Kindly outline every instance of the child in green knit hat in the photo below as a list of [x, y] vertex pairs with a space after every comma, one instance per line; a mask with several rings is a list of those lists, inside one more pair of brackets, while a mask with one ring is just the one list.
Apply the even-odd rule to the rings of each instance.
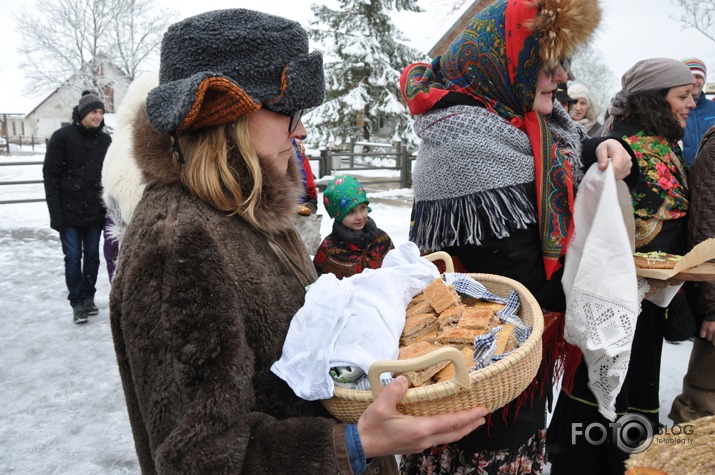
[[380, 267], [385, 256], [394, 246], [389, 235], [377, 227], [374, 221], [367, 215], [371, 211], [368, 206], [369, 202], [364, 188], [354, 176], [336, 176], [327, 186], [323, 194], [323, 204], [330, 217], [334, 219], [332, 232], [322, 242], [313, 260], [318, 274], [332, 273], [341, 279], [361, 272], [366, 268], [376, 269]]

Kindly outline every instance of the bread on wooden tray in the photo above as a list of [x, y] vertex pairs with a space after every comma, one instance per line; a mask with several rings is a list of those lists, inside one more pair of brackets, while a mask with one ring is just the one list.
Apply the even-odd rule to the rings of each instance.
[[672, 269], [683, 256], [657, 251], [650, 252], [634, 252], [634, 260], [636, 267], [647, 269]]

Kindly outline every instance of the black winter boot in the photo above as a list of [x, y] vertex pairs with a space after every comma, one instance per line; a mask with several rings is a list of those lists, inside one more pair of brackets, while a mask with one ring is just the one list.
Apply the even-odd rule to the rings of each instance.
[[85, 304], [80, 304], [73, 307], [73, 317], [74, 323], [79, 324], [87, 323], [88, 319], [87, 313], [85, 310]]
[[84, 301], [84, 307], [85, 313], [89, 316], [93, 316], [98, 314], [98, 308], [95, 304], [93, 299], [89, 299]]

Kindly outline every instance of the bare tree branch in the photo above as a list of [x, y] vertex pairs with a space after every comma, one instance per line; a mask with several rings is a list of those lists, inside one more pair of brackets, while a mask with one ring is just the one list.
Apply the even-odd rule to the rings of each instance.
[[176, 12], [157, 9], [153, 0], [37, 0], [33, 9], [26, 7], [16, 16], [16, 28], [22, 39], [21, 45], [18, 49], [24, 56], [23, 68], [29, 79], [28, 92], [34, 93], [60, 86], [73, 76], [80, 79], [71, 85], [77, 90], [88, 89], [102, 95], [105, 87], [113, 87], [111, 76], [107, 74], [109, 64], [119, 69], [129, 81], [133, 80], [137, 75], [150, 69], [152, 60], [158, 51], [164, 31], [179, 16]]
[[693, 28], [700, 32], [710, 40], [715, 41], [715, 2], [712, 0], [675, 0], [674, 4], [683, 8], [683, 13], [679, 19], [686, 28]]
[[601, 115], [604, 113], [609, 104], [615, 88], [619, 85], [614, 74], [607, 64], [605, 57], [601, 51], [594, 48], [592, 44], [588, 44], [585, 49], [576, 54], [572, 61], [572, 70], [576, 79], [574, 82], [582, 84], [587, 87], [598, 103], [600, 107]]

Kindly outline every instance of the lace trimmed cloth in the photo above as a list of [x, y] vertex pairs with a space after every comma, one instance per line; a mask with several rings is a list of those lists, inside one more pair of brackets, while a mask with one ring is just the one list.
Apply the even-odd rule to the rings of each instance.
[[616, 418], [615, 401], [626, 378], [641, 300], [645, 287], [639, 293], [639, 284], [632, 255], [633, 247], [630, 231], [633, 227], [633, 213], [628, 190], [623, 182], [617, 183], [611, 165], [603, 172], [594, 164], [587, 172], [577, 194], [574, 213], [575, 229], [574, 238], [566, 255], [562, 282], [566, 297], [566, 316], [564, 339], [581, 350], [588, 370], [589, 387], [595, 396], [600, 414], [612, 421]]

